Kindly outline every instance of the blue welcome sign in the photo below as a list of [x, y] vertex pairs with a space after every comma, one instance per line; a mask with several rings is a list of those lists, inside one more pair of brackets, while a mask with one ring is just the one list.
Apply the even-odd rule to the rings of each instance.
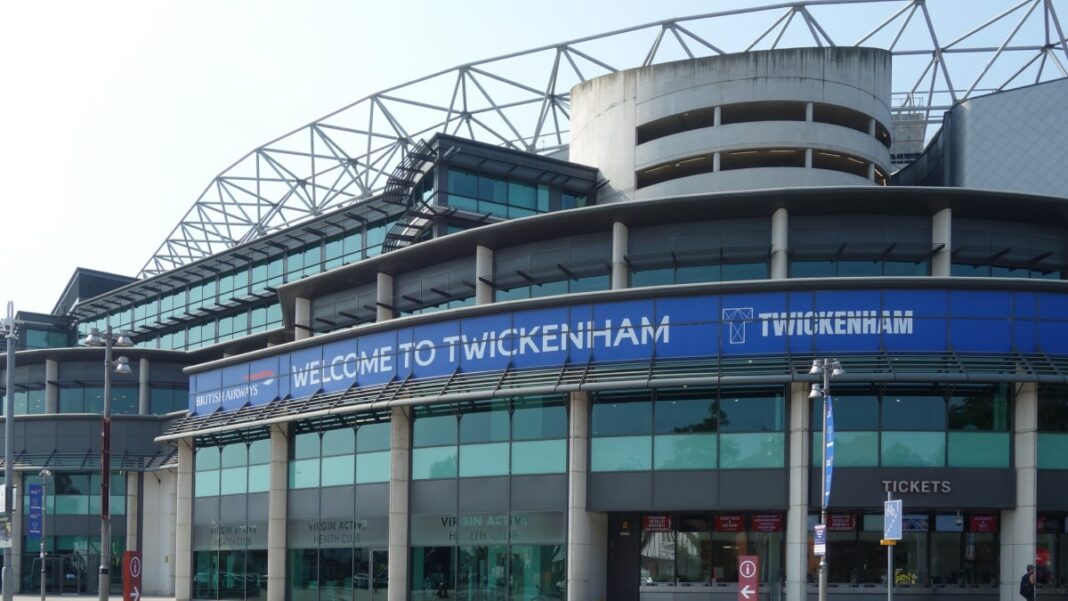
[[1068, 355], [1068, 295], [1056, 293], [928, 290], [836, 290], [824, 291], [707, 295], [585, 304], [500, 313], [380, 331], [196, 374], [190, 381], [190, 412], [203, 413], [263, 404], [277, 398], [297, 398], [388, 382], [394, 378], [427, 378], [454, 373], [524, 369], [575, 363], [796, 353], [936, 352], [950, 350], [965, 353], [1040, 352]]

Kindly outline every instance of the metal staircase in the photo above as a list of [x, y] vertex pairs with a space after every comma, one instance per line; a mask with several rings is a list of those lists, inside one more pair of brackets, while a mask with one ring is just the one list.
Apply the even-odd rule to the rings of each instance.
[[384, 202], [402, 207], [406, 210], [386, 234], [383, 244], [383, 252], [388, 252], [409, 246], [418, 241], [428, 227], [432, 226], [436, 217], [445, 213], [422, 198], [417, 189], [423, 174], [427, 171], [426, 163], [434, 163], [436, 156], [424, 141], [419, 141], [394, 170], [387, 180], [382, 198]]

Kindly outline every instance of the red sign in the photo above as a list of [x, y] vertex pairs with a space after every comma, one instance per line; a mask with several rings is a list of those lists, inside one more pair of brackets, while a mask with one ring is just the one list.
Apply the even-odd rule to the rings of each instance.
[[757, 532], [780, 532], [783, 528], [783, 522], [781, 514], [755, 514], [751, 516], [752, 531]]
[[744, 555], [739, 556], [738, 581], [738, 601], [757, 601], [759, 593], [759, 560], [758, 556], [752, 555]]
[[715, 531], [722, 532], [744, 532], [744, 519], [742, 515], [717, 515], [715, 518]]
[[140, 601], [141, 593], [141, 582], [142, 568], [141, 553], [138, 551], [125, 551], [123, 555], [123, 571], [122, 575], [123, 589], [123, 601]]
[[856, 527], [856, 522], [854, 514], [828, 514], [827, 529], [829, 531], [854, 531]]
[[671, 515], [644, 515], [642, 529], [646, 532], [671, 532], [672, 528]]
[[990, 533], [997, 532], [997, 520], [995, 515], [989, 514], [983, 515], [971, 515], [969, 519], [969, 526], [968, 531], [975, 533]]

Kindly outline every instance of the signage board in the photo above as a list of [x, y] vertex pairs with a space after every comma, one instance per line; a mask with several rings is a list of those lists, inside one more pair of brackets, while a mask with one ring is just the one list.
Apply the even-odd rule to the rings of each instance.
[[997, 524], [997, 516], [992, 514], [973, 514], [969, 516], [968, 532], [991, 533], [998, 531]]
[[898, 499], [896, 500], [888, 500], [884, 502], [884, 512], [883, 539], [888, 540], [902, 540], [902, 501]]
[[141, 553], [138, 551], [125, 551], [123, 555], [123, 574], [122, 578], [123, 592], [123, 601], [139, 601], [141, 596], [142, 582], [142, 564]]
[[718, 532], [744, 532], [744, 517], [741, 515], [716, 515], [714, 519], [714, 530]]
[[822, 508], [825, 510], [829, 506], [831, 493], [833, 472], [834, 454], [834, 431], [833, 408], [831, 395], [827, 395], [824, 399], [825, 423], [826, 427], [824, 442], [824, 474], [823, 481], [824, 485], [822, 501]]
[[13, 546], [11, 534], [11, 523], [6, 516], [0, 516], [0, 548], [7, 549]]
[[29, 506], [27, 528], [27, 533], [29, 536], [40, 537], [42, 534], [42, 516], [44, 496], [43, 493], [43, 486], [40, 484], [30, 484], [28, 488], [29, 496]]
[[672, 521], [670, 515], [644, 515], [642, 529], [646, 532], [672, 532]]
[[823, 556], [826, 552], [826, 526], [822, 524], [817, 524], [814, 528], [814, 542], [813, 553], [817, 556]]
[[394, 379], [437, 377], [460, 373], [518, 370], [569, 364], [783, 354], [836, 354], [889, 352], [1028, 353], [1068, 354], [1068, 294], [1015, 291], [867, 289], [704, 295], [572, 305], [507, 312], [380, 330], [198, 373], [190, 378], [189, 410], [197, 414], [265, 404], [276, 399], [302, 399], [319, 392], [336, 392], [354, 387], [380, 385]]
[[828, 531], [854, 531], [856, 528], [856, 520], [854, 514], [828, 514], [827, 519]]
[[755, 514], [751, 516], [751, 530], [755, 532], [781, 532], [783, 529], [783, 519], [781, 514]]
[[739, 557], [738, 575], [739, 573], [738, 586], [738, 601], [755, 601], [759, 596], [759, 560], [758, 556], [752, 555], [743, 555]]

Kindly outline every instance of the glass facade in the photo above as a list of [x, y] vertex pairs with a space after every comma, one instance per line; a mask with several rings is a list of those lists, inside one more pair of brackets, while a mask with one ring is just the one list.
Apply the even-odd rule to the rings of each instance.
[[222, 446], [209, 446], [197, 449], [195, 457], [193, 531], [193, 597], [199, 599], [262, 599], [266, 597], [267, 573], [267, 492], [269, 488], [269, 440], [233, 443]]
[[[835, 466], [840, 467], [958, 467], [1010, 468], [1010, 387], [1005, 384], [948, 388], [932, 387], [894, 388], [859, 390], [846, 389], [832, 398], [835, 423]], [[816, 399], [810, 403], [813, 435], [812, 462], [820, 464], [822, 450], [822, 401]]]
[[450, 167], [447, 173], [446, 205], [462, 210], [504, 218], [518, 218], [556, 210], [586, 206], [588, 198], [564, 193], [560, 199], [551, 199], [550, 188], [543, 184], [534, 184], [516, 180], [501, 178]]
[[1068, 470], [1068, 386], [1047, 386], [1039, 389], [1038, 402], [1038, 423], [1037, 460], [1039, 469]]
[[640, 586], [678, 585], [710, 585], [716, 583], [737, 582], [739, 557], [743, 555], [758, 555], [760, 571], [758, 578], [761, 583], [776, 582], [783, 571], [785, 546], [785, 517], [779, 513], [748, 514], [736, 513], [682, 513], [678, 514], [647, 514], [642, 516], [640, 574]]
[[[58, 471], [48, 480], [44, 502], [48, 518], [45, 535], [45, 547], [49, 554], [45, 565], [46, 579], [46, 590], [54, 594], [95, 594], [98, 589], [98, 568], [100, 564], [100, 472], [70, 472]], [[125, 549], [126, 479], [122, 473], [112, 472], [110, 480], [110, 510], [112, 529], [109, 551], [113, 573], [121, 573], [122, 554]], [[22, 590], [40, 590], [41, 559], [38, 553], [40, 537], [24, 535], [22, 539], [22, 555], [21, 574]], [[43, 483], [39, 475], [25, 474], [23, 481], [21, 507], [29, 507], [29, 486]], [[121, 580], [117, 582], [113, 578], [110, 589], [112, 595], [121, 592]], [[23, 514], [23, 533], [28, 532], [28, 512]]]
[[[981, 587], [997, 587], [1000, 579], [998, 520], [997, 514], [972, 512], [938, 513], [915, 512], [902, 515], [902, 540], [893, 547], [894, 561], [894, 582], [896, 587], [972, 586]], [[833, 513], [827, 516], [827, 555], [836, 559], [829, 563], [828, 582], [853, 586], [886, 585], [886, 548], [880, 544], [883, 532], [883, 514]], [[813, 526], [819, 522], [819, 515], [809, 515], [808, 569], [809, 583], [817, 583], [819, 558], [812, 553]]]
[[612, 393], [598, 393], [592, 406], [590, 441], [590, 471], [597, 472], [668, 470], [782, 468], [785, 464], [784, 400], [782, 388], [688, 388]]

